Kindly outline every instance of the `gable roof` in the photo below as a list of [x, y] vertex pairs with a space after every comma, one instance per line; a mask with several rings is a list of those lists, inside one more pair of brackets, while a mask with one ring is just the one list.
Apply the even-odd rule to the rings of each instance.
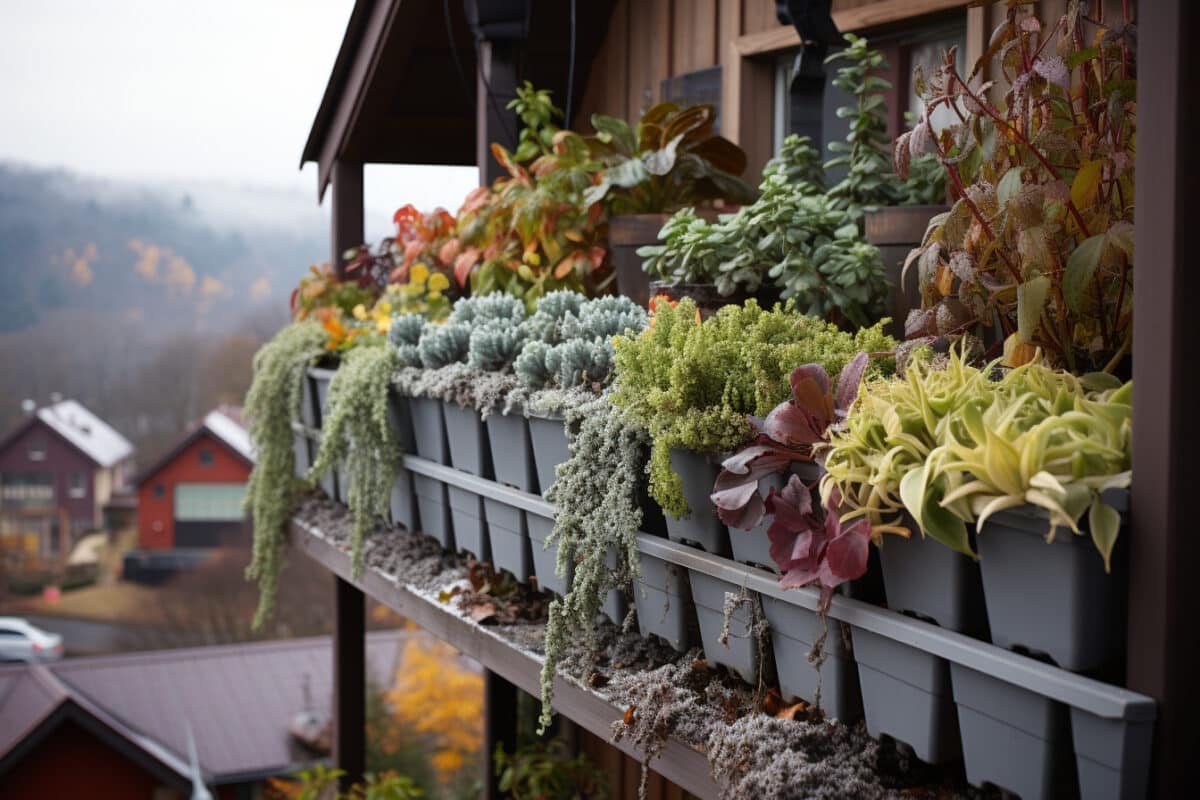
[[241, 460], [248, 466], [253, 466], [256, 459], [254, 448], [248, 432], [242, 423], [240, 409], [227, 406], [223, 406], [210, 412], [198, 423], [193, 424], [185, 434], [161, 457], [135, 479], [134, 485], [140, 486], [159, 472], [200, 437], [207, 434], [225, 446], [233, 455]]
[[[0, 776], [13, 766], [30, 747], [28, 740], [51, 733], [69, 705], [74, 717], [118, 748], [130, 749], [190, 781], [187, 753], [187, 727], [191, 726], [204, 779], [212, 785], [242, 782], [290, 771], [316, 759], [293, 743], [287, 730], [293, 716], [309, 707], [318, 711], [331, 709], [333, 691], [331, 644], [329, 636], [260, 643], [228, 645], [73, 659], [51, 664], [0, 667]], [[410, 631], [387, 631], [367, 634], [368, 670], [381, 685], [389, 681]]]
[[68, 443], [99, 466], [104, 468], [111, 467], [131, 457], [134, 451], [132, 444], [113, 428], [76, 400], [63, 400], [41, 408], [0, 442], [1, 447], [38, 422], [44, 424]]

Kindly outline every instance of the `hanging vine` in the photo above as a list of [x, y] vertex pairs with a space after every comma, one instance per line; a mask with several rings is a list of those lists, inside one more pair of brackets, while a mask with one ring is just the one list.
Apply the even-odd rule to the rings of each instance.
[[349, 481], [348, 504], [354, 518], [352, 545], [352, 571], [355, 578], [361, 573], [363, 541], [378, 515], [382, 514], [388, 503], [391, 489], [397, 475], [402, 454], [388, 412], [388, 394], [397, 362], [396, 350], [380, 341], [376, 346], [362, 345], [348, 351], [330, 384], [328, 418], [324, 421], [320, 449], [308, 477], [313, 481], [341, 464]]
[[261, 593], [254, 620], [254, 628], [259, 628], [272, 616], [282, 558], [285, 527], [298, 502], [300, 482], [295, 478], [292, 420], [299, 417], [304, 373], [314, 357], [320, 353], [326, 337], [321, 327], [312, 321], [288, 325], [259, 350], [253, 361], [253, 380], [245, 401], [245, 408], [256, 453], [255, 465], [248, 480], [245, 505], [251, 516], [254, 534], [252, 560], [246, 571], [247, 578], [257, 581]]
[[[552, 720], [553, 680], [557, 666], [568, 645], [580, 642], [592, 653], [597, 649], [596, 620], [608, 591], [626, 585], [639, 574], [636, 536], [643, 520], [638, 501], [639, 477], [644, 474], [643, 453], [650, 440], [645, 431], [630, 422], [625, 413], [602, 397], [587, 400], [567, 410], [566, 418], [571, 459], [558, 467], [557, 478], [546, 497], [558, 507], [550, 542], [558, 542], [556, 572], [564, 577], [573, 564], [574, 572], [569, 593], [551, 604], [545, 639], [545, 658], [541, 675], [542, 710], [539, 724], [543, 732]], [[617, 557], [615, 570], [607, 561], [610, 551]]]

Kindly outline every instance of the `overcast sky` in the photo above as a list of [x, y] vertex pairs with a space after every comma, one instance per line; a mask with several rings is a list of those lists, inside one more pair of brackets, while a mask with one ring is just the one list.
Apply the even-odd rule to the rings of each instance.
[[[347, 0], [0, 0], [0, 158], [68, 168], [89, 175], [122, 179], [194, 179], [295, 188], [315, 197], [315, 166], [297, 170], [301, 151], [335, 58], [353, 3]], [[371, 167], [366, 180], [368, 215], [387, 214], [408, 201], [424, 208], [441, 205], [454, 209], [477, 180], [473, 168]], [[380, 230], [379, 220], [368, 219], [368, 233]]]

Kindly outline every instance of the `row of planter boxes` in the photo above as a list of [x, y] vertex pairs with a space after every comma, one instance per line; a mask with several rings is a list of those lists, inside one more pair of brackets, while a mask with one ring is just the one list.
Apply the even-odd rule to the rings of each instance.
[[[1020, 596], [995, 612], [983, 605], [981, 584], [993, 588], [976, 563], [929, 540], [890, 538], [879, 554], [890, 610], [838, 596], [825, 619], [815, 613], [817, 594], [809, 590], [779, 590], [769, 566], [766, 531], [727, 531], [711, 513], [707, 495], [718, 468], [713, 461], [680, 452], [671, 459], [685, 481], [693, 519], [667, 522], [667, 537], [640, 534], [641, 576], [632, 593], [642, 634], [659, 636], [678, 650], [702, 644], [706, 658], [755, 684], [762, 669], [776, 676], [786, 698], [818, 703], [831, 716], [849, 723], [863, 717], [872, 736], [889, 735], [911, 746], [918, 757], [932, 764], [962, 758], [971, 784], [992, 784], [1026, 798], [1056, 797], [1077, 784], [1084, 797], [1135, 798], [1145, 793], [1155, 706], [1152, 700], [1011, 651], [1012, 644], [1057, 655], [1059, 663], [1078, 670], [1111, 652], [1111, 643], [1095, 630], [1067, 637], [1048, 620], [1090, 601], [1063, 576], [1096, 582], [1070, 547], [1079, 537], [1060, 535], [1061, 546], [1016, 556], [1025, 594], [1040, 580], [1056, 588], [1055, 601]], [[426, 399], [396, 398], [393, 403], [396, 426], [408, 454], [392, 495], [392, 521], [433, 535], [447, 548], [467, 552], [554, 592], [567, 593], [572, 575], [556, 575], [557, 548], [544, 545], [553, 525], [554, 508], [538, 495], [553, 482], [554, 468], [569, 456], [563, 422], [495, 413], [484, 422], [477, 412]], [[997, 635], [997, 621], [992, 622], [993, 645], [985, 642], [992, 613], [1001, 622], [1006, 616], [1037, 620], [1042, 637], [1015, 642]], [[1046, 549], [1043, 537], [1022, 531], [993, 531], [990, 527], [979, 543], [1013, 538]], [[606, 615], [618, 623], [626, 615], [625, 597], [614, 591], [603, 606]], [[319, 428], [323, 375], [313, 371], [312, 410]], [[760, 643], [753, 634], [760, 608], [770, 636]], [[297, 456], [316, 453], [298, 425]], [[984, 551], [982, 561], [1003, 566], [1007, 556]], [[823, 659], [809, 663], [815, 642], [823, 640]], [[1019, 528], [1022, 520], [1009, 514], [998, 522]], [[330, 496], [344, 496], [335, 477]], [[726, 626], [726, 599], [733, 606]]]

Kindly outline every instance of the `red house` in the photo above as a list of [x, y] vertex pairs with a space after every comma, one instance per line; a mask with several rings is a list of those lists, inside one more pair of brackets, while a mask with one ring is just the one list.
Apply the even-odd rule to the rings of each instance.
[[59, 400], [30, 414], [25, 420], [0, 441], [0, 538], [8, 545], [35, 552], [29, 554], [46, 558], [67, 551], [81, 532], [103, 525], [103, 508], [117, 489], [124, 487], [134, 448], [122, 435], [75, 400]]
[[247, 544], [249, 540], [242, 504], [246, 482], [255, 459], [248, 433], [241, 423], [239, 409], [224, 407], [211, 412], [178, 441], [162, 458], [142, 473], [136, 480], [138, 549], [126, 556], [126, 578], [149, 579], [151, 573], [169, 574], [205, 561], [221, 544]]

